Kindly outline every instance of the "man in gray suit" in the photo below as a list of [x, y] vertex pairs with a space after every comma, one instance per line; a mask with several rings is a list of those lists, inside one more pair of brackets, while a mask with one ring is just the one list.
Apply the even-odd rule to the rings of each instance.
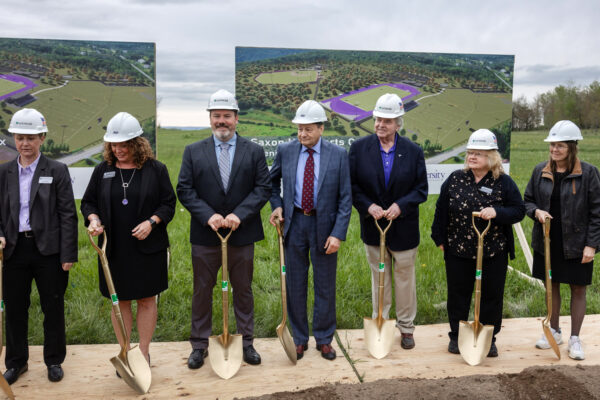
[[71, 181], [67, 166], [44, 156], [39, 152], [48, 130], [44, 117], [36, 110], [26, 108], [14, 113], [8, 131], [14, 134], [15, 144], [19, 154], [16, 159], [0, 166], [0, 242], [4, 255], [3, 287], [6, 306], [6, 371], [3, 375], [9, 384], [14, 383], [28, 368], [28, 313], [32, 280], [35, 280], [44, 317], [44, 361], [47, 367], [49, 380], [55, 382], [63, 378], [62, 364], [66, 355], [64, 308], [64, 295], [68, 282], [68, 271], [77, 260], [77, 217]]
[[[276, 158], [271, 169], [272, 191], [270, 201], [273, 211], [269, 221], [274, 225], [276, 217], [284, 221], [285, 250], [287, 265], [287, 297], [288, 311], [298, 358], [302, 358], [308, 347], [309, 332], [306, 310], [309, 255], [313, 265], [314, 293], [313, 334], [322, 357], [329, 360], [335, 359], [336, 355], [331, 343], [336, 327], [335, 288], [337, 253], [341, 241], [345, 239], [351, 213], [351, 188], [347, 154], [345, 150], [322, 139], [326, 115], [322, 107], [315, 101], [309, 99], [299, 107], [292, 122], [298, 124], [298, 139], [278, 146]], [[283, 200], [281, 196], [281, 180], [283, 180]]]
[[187, 208], [191, 215], [190, 241], [192, 245], [192, 261], [194, 274], [191, 333], [190, 340], [193, 350], [188, 359], [188, 367], [193, 370], [201, 367], [207, 354], [208, 340], [212, 330], [212, 293], [221, 264], [221, 244], [215, 232], [222, 229], [234, 231], [228, 241], [228, 269], [233, 292], [233, 300], [238, 332], [243, 335], [243, 359], [250, 364], [260, 364], [261, 358], [253, 347], [254, 307], [251, 283], [253, 272], [254, 242], [262, 240], [264, 236], [260, 213], [269, 196], [270, 190], [269, 174], [263, 148], [238, 135], [236, 131], [239, 107], [235, 98], [229, 91], [219, 90], [210, 97], [208, 109], [213, 136], [187, 146], [184, 151], [177, 189], [179, 200]]

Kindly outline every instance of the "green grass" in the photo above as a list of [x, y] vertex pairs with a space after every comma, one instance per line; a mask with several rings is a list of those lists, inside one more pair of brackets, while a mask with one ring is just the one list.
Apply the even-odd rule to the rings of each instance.
[[365, 111], [370, 111], [374, 109], [376, 102], [379, 98], [381, 96], [387, 93], [397, 94], [401, 98], [406, 96], [410, 94], [410, 92], [393, 87], [385, 85], [345, 97], [342, 100], [346, 103], [353, 105]]
[[315, 82], [317, 78], [317, 71], [313, 70], [294, 70], [292, 71], [286, 71], [272, 72], [262, 73], [256, 77], [256, 81], [262, 84], [285, 84], [298, 83]]
[[433, 143], [441, 143], [443, 148], [449, 148], [466, 142], [471, 133], [470, 129], [490, 128], [511, 118], [511, 94], [499, 93], [474, 93], [467, 89], [447, 89], [444, 93], [436, 96], [427, 97], [422, 100], [417, 99], [419, 106], [405, 114], [404, 119], [408, 138], [417, 133], [419, 143], [424, 143], [425, 139], [429, 139]]
[[[101, 296], [98, 290], [96, 257], [89, 243], [80, 219], [79, 261], [72, 270], [66, 298], [67, 343], [115, 343], [115, 338], [109, 319], [110, 303]], [[190, 215], [178, 202], [174, 219], [169, 226], [172, 255], [172, 261], [169, 272], [169, 289], [161, 295], [158, 323], [154, 341], [185, 341], [189, 338], [192, 289], [192, 270], [190, 258], [189, 229]], [[371, 314], [370, 274], [361, 240], [357, 214], [353, 211], [347, 238], [340, 249], [337, 272], [337, 320], [339, 329], [362, 328], [363, 317]], [[443, 256], [429, 237], [437, 196], [432, 194], [420, 209], [421, 244], [418, 252], [416, 273], [418, 305], [416, 325], [447, 322], [445, 303], [447, 294]], [[255, 299], [255, 334], [260, 337], [276, 337], [275, 329], [281, 319], [278, 248], [275, 229], [267, 223], [271, 208], [267, 205], [261, 212], [266, 239], [256, 244], [253, 288]], [[511, 167], [512, 176], [523, 192], [534, 166], [547, 158], [548, 149], [543, 140], [545, 132], [514, 133], [512, 138]], [[509, 273], [505, 284], [504, 317], [529, 317], [545, 315], [544, 291], [515, 274]], [[210, 135], [210, 131], [178, 131], [161, 129], [158, 133], [160, 158], [169, 169], [172, 182], [175, 187], [184, 146]], [[587, 131], [580, 145], [581, 159], [600, 166], [600, 133]], [[41, 344], [43, 340], [42, 318], [37, 293], [34, 289], [30, 314], [30, 344]], [[587, 313], [600, 313], [600, 277], [597, 272], [587, 293]], [[214, 288], [213, 323], [216, 334], [222, 331], [220, 290]], [[516, 259], [509, 264], [522, 272], [529, 272], [524, 258], [519, 248]], [[569, 315], [569, 289], [563, 284], [563, 304], [561, 310], [562, 315]], [[527, 217], [522, 225], [529, 240], [532, 223]], [[313, 293], [309, 290], [309, 310], [312, 309]], [[230, 311], [230, 325], [235, 327], [234, 314]], [[309, 322], [313, 315], [309, 311]]]
[[6, 79], [0, 78], [0, 96], [10, 93], [19, 89], [26, 86], [22, 84], [17, 82], [13, 82]]

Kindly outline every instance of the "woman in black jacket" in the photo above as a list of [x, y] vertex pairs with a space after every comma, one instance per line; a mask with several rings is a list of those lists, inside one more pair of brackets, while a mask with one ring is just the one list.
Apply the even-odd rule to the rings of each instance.
[[484, 239], [480, 320], [482, 324], [494, 325], [493, 341], [487, 357], [495, 357], [499, 354], [495, 343], [496, 335], [501, 329], [504, 287], [509, 257], [514, 260], [514, 240], [511, 225], [522, 220], [525, 214], [524, 204], [517, 186], [511, 178], [504, 173], [495, 135], [487, 129], [481, 129], [474, 132], [469, 139], [464, 169], [453, 172], [443, 184], [437, 203], [431, 236], [435, 243], [444, 253], [448, 292], [447, 309], [450, 326], [448, 351], [459, 355], [458, 342], [458, 333], [459, 321], [468, 319], [475, 278], [477, 243], [477, 236], [471, 224], [472, 211], [480, 211], [482, 220], [492, 220], [489, 232]]
[[[552, 303], [551, 327], [554, 337], [558, 344], [563, 343], [559, 322], [561, 302], [560, 283], [568, 283], [571, 289], [571, 336], [568, 342], [569, 357], [578, 360], [584, 360], [584, 352], [579, 336], [586, 309], [586, 286], [591, 284], [592, 278], [594, 256], [600, 244], [600, 175], [598, 169], [592, 165], [579, 160], [577, 156], [577, 141], [583, 139], [579, 128], [570, 121], [559, 121], [551, 129], [545, 141], [550, 143], [549, 161], [538, 164], [534, 169], [524, 195], [527, 215], [535, 221], [532, 236], [532, 246], [534, 250], [533, 277], [545, 280], [544, 242], [542, 229], [546, 216], [551, 219], [550, 237], [551, 241]], [[536, 342], [536, 348], [547, 349], [551, 348], [543, 334], [541, 339]]]
[[[105, 139], [104, 161], [95, 168], [81, 203], [81, 211], [90, 230], [95, 237], [106, 229], [108, 241], [106, 250], [112, 277], [114, 282], [127, 332], [130, 337], [133, 319], [131, 301], [137, 300], [137, 326], [140, 339], [140, 351], [149, 360], [149, 347], [157, 320], [157, 308], [155, 296], [168, 288], [167, 251], [169, 243], [166, 227], [174, 215], [176, 199], [165, 165], [155, 160], [149, 142], [140, 136], [143, 132], [139, 123], [132, 115], [122, 112], [114, 116], [108, 124]], [[104, 297], [110, 298], [102, 270], [99, 264], [100, 291]], [[119, 329], [113, 313], [112, 316], [113, 326], [120, 342]]]

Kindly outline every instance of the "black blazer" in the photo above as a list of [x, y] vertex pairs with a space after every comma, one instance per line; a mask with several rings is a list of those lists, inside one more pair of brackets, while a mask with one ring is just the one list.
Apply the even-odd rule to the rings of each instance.
[[180, 202], [187, 208], [191, 215], [190, 242], [195, 245], [214, 246], [220, 245], [220, 241], [215, 233], [207, 224], [210, 217], [216, 213], [225, 217], [232, 212], [242, 221], [237, 230], [233, 232], [228, 242], [235, 246], [247, 245], [263, 239], [264, 235], [260, 212], [269, 197], [271, 188], [269, 172], [262, 147], [238, 135], [236, 141], [236, 147], [227, 190], [223, 187], [215, 151], [215, 144], [213, 136], [185, 147], [177, 187], [177, 192]]
[[[78, 254], [78, 239], [77, 216], [71, 180], [67, 166], [62, 163], [49, 159], [42, 154], [32, 180], [30, 196], [30, 226], [34, 234], [36, 246], [42, 255], [48, 255], [59, 254], [61, 263], [76, 262]], [[17, 159], [0, 165], [0, 236], [6, 237], [6, 247], [3, 255], [8, 259], [12, 254], [18, 239], [19, 223], [20, 201], [19, 172]]]
[[[428, 186], [424, 155], [421, 148], [409, 140], [396, 134], [396, 146], [394, 160], [387, 189], [385, 185], [385, 180], [378, 136], [374, 134], [351, 143], [349, 154], [350, 173], [352, 186], [353, 205], [360, 215], [361, 235], [363, 242], [369, 245], [380, 245], [380, 235], [368, 210], [369, 206], [374, 203], [380, 206], [385, 210], [395, 203], [400, 207], [401, 214], [393, 223], [386, 236], [387, 246], [393, 251], [401, 251], [411, 249], [418, 246], [420, 240], [419, 225], [419, 205], [427, 200]], [[382, 228], [387, 224], [387, 220], [380, 221]]]
[[[160, 217], [162, 221], [156, 225], [146, 239], [137, 241], [138, 250], [143, 253], [150, 254], [163, 250], [169, 246], [168, 236], [166, 226], [174, 217], [176, 199], [166, 166], [157, 160], [150, 159], [142, 166], [141, 201], [136, 212], [140, 223], [154, 215]], [[93, 213], [98, 215], [107, 232], [108, 241], [107, 246], [107, 255], [110, 255], [111, 243], [111, 184], [118, 174], [110, 174], [106, 177], [105, 173], [115, 172], [116, 168], [105, 161], [95, 167], [81, 202], [81, 211], [84, 217], [85, 226], [89, 225], [88, 216]], [[101, 235], [99, 245], [103, 243]]]

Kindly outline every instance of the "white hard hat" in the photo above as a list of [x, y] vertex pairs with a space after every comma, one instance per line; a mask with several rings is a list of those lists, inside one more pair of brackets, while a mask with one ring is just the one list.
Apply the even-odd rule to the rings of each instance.
[[394, 94], [387, 93], [381, 96], [380, 96], [376, 103], [375, 107], [373, 111], [373, 116], [383, 118], [396, 118], [405, 114], [403, 103], [401, 99], [398, 95]]
[[300, 105], [292, 122], [296, 124], [309, 124], [328, 121], [325, 112], [325, 111], [321, 105], [317, 102], [313, 100], [308, 100]]
[[104, 136], [104, 142], [116, 143], [128, 141], [143, 134], [143, 130], [136, 118], [126, 112], [119, 112], [108, 122], [106, 134]]
[[42, 133], [48, 132], [46, 121], [43, 115], [35, 109], [25, 108], [14, 113], [10, 123], [8, 131], [15, 134], [30, 134], [34, 135]]
[[556, 142], [577, 141], [583, 139], [580, 129], [572, 122], [568, 120], [561, 120], [554, 124], [552, 128], [550, 129], [548, 137], [543, 141], [548, 142]]
[[239, 107], [234, 95], [228, 91], [223, 89], [221, 89], [211, 95], [208, 106], [207, 111], [214, 110], [232, 110], [239, 111]]
[[469, 138], [466, 149], [472, 150], [489, 150], [498, 149], [497, 139], [494, 133], [487, 129], [479, 129], [474, 131]]

